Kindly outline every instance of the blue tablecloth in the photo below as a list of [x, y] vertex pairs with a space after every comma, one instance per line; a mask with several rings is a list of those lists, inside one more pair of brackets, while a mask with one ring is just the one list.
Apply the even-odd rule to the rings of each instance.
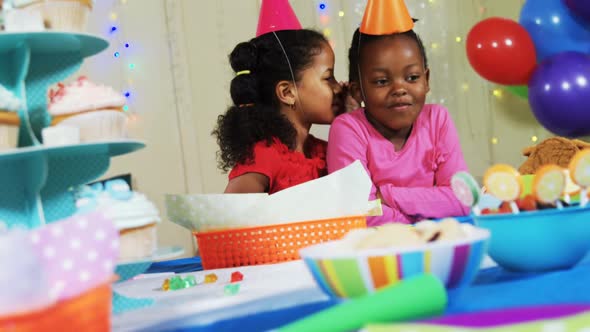
[[[510, 272], [498, 267], [490, 268], [481, 270], [473, 284], [463, 289], [449, 293], [449, 304], [446, 314], [466, 313], [528, 306], [568, 304], [590, 304], [590, 255], [575, 267], [567, 270], [544, 273], [520, 273]], [[210, 331], [233, 330], [261, 331], [275, 328], [336, 304], [340, 301], [333, 299], [316, 303], [241, 317], [237, 317], [231, 320], [221, 321], [205, 326], [193, 326], [171, 330], [178, 331]], [[199, 259], [191, 258], [154, 264], [154, 272], [183, 272], [196, 271], [201, 268]], [[166, 330], [167, 326], [158, 326], [158, 330]], [[183, 326], [180, 321], [178, 326]]]

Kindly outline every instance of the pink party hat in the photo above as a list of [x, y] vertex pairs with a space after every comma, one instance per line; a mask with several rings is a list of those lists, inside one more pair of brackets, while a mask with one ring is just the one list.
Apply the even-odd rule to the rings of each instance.
[[283, 30], [300, 30], [302, 27], [288, 0], [262, 0], [256, 36], [259, 36], [271, 32]]

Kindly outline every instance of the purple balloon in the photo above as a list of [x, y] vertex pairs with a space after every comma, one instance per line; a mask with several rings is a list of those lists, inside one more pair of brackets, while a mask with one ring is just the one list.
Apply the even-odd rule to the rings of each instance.
[[582, 18], [588, 22], [590, 22], [590, 1], [586, 0], [564, 0], [565, 3], [570, 9], [573, 13]]
[[590, 56], [586, 54], [577, 52], [563, 52], [548, 58], [538, 65], [529, 82], [529, 102], [536, 119], [548, 130], [558, 135], [569, 137], [576, 137], [590, 134]]

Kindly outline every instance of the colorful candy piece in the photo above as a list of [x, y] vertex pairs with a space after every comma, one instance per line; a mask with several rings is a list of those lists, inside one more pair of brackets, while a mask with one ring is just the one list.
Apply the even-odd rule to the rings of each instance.
[[479, 185], [472, 175], [467, 172], [462, 171], [453, 175], [451, 179], [451, 187], [455, 195], [460, 202], [466, 206], [471, 207], [473, 210], [474, 214], [479, 215], [481, 212], [477, 206], [479, 202], [480, 198], [480, 189]]
[[215, 283], [218, 279], [218, 278], [216, 274], [212, 273], [213, 274], [209, 274], [205, 275], [205, 278], [204, 283]]
[[183, 280], [185, 284], [185, 288], [187, 288], [192, 287], [197, 285], [197, 282], [194, 276], [190, 275], [187, 275]]
[[175, 276], [168, 279], [165, 279], [162, 286], [162, 289], [166, 291], [171, 290], [178, 290], [182, 289], [189, 288], [196, 286], [197, 284], [196, 280], [194, 276], [190, 275], [184, 278], [180, 276]]
[[230, 282], [232, 283], [239, 282], [243, 280], [243, 274], [238, 271], [231, 273], [231, 277]]
[[536, 172], [533, 184], [533, 192], [538, 202], [548, 204], [556, 204], [558, 208], [562, 208], [561, 202], [559, 200], [563, 193], [566, 186], [566, 177], [561, 167], [549, 164], [543, 166]]
[[519, 214], [519, 210], [514, 201], [518, 199], [523, 189], [523, 186], [518, 171], [511, 166], [503, 164], [499, 164], [491, 167], [487, 170], [484, 176], [484, 184], [488, 192], [502, 201], [509, 202], [513, 212]]
[[185, 284], [181, 277], [179, 276], [175, 276], [171, 278], [169, 284], [170, 290], [176, 290], [183, 289], [185, 288]]
[[569, 170], [571, 178], [577, 185], [581, 187], [580, 198], [580, 205], [585, 206], [588, 202], [587, 188], [590, 186], [590, 149], [585, 149], [576, 153], [576, 154], [569, 164]]
[[231, 283], [224, 286], [224, 293], [227, 295], [234, 295], [238, 293], [240, 289], [240, 284], [238, 283]]

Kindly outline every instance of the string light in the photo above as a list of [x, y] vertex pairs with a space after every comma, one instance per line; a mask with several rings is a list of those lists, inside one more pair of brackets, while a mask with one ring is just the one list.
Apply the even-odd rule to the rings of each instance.
[[319, 5], [320, 10], [325, 10], [326, 8], [326, 4], [322, 3]]
[[344, 17], [344, 13], [345, 15], [344, 11], [339, 11], [338, 16], [340, 17]]
[[116, 26], [112, 26], [110, 30], [112, 31], [110, 32], [114, 32], [118, 29], [117, 28]]
[[532, 136], [531, 139], [532, 142], [537, 142], [538, 141], [538, 137], [536, 136]]
[[130, 47], [129, 43], [126, 43], [125, 46], [125, 48], [129, 48]]
[[502, 98], [503, 97], [503, 93], [501, 89], [494, 89], [493, 91], [493, 95], [498, 98]]
[[135, 64], [131, 63], [130, 65], [129, 63], [129, 69], [131, 70], [135, 69], [136, 65], [135, 67]]
[[123, 107], [123, 111], [126, 112], [130, 109], [129, 108], [128, 105], [124, 105]]
[[118, 58], [120, 55], [120, 53], [119, 52], [115, 52], [114, 55], [114, 56]]
[[462, 86], [463, 91], [467, 91], [469, 90], [469, 86], [468, 83], [463, 83]]
[[329, 38], [331, 34], [331, 29], [329, 28], [325, 28], [323, 31], [324, 36], [327, 38]]
[[459, 43], [463, 40], [462, 39], [460, 36], [457, 36], [455, 39], [456, 42]]
[[110, 19], [113, 21], [117, 20], [117, 13], [113, 12], [110, 14]]
[[498, 144], [498, 139], [497, 137], [493, 137], [491, 140], [491, 143], [495, 145]]
[[439, 46], [439, 44], [437, 43], [432, 43], [431, 46], [432, 49], [437, 49]]
[[129, 95], [131, 95], [129, 91], [127, 91], [126, 93], [125, 91], [125, 95], [124, 93], [125, 97], [127, 97], [127, 98], [131, 96]]

